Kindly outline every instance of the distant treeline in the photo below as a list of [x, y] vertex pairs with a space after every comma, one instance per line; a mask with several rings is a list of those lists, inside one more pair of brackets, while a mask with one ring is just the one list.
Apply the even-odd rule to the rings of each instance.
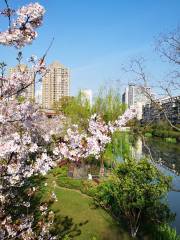
[[[161, 121], [154, 123], [147, 126], [141, 126], [140, 128], [144, 135], [148, 137], [152, 137], [151, 136], [163, 138], [170, 142], [180, 142], [180, 131], [179, 131], [172, 127], [165, 121]], [[176, 127], [180, 127], [180, 126], [178, 126]]]

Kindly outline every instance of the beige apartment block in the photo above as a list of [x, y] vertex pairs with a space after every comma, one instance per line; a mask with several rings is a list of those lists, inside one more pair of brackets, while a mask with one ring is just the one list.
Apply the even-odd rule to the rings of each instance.
[[69, 96], [69, 90], [70, 80], [69, 69], [57, 61], [56, 61], [51, 64], [50, 64], [48, 68], [48, 72], [46, 74], [42, 79], [42, 107], [45, 109], [52, 109], [54, 105], [54, 103], [58, 101], [60, 99], [65, 96]]
[[[33, 83], [25, 89], [23, 91], [20, 95], [25, 97], [26, 99], [33, 100], [35, 99], [35, 84]], [[11, 67], [9, 70], [9, 75], [11, 75], [13, 73], [21, 71], [21, 72], [25, 72], [27, 70], [29, 71], [27, 66], [23, 64], [19, 65], [18, 65], [14, 67]], [[33, 80], [33, 72], [32, 74], [32, 82]]]

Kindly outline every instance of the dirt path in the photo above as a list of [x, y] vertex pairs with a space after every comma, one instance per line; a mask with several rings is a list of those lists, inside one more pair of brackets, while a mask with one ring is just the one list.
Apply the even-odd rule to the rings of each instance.
[[[51, 176], [52, 177], [48, 179], [51, 181], [53, 181], [51, 183], [54, 181], [54, 189], [58, 188], [61, 189], [68, 190], [69, 191], [73, 191], [79, 193], [83, 196], [87, 198], [92, 199], [92, 197], [87, 195], [87, 194], [81, 192], [80, 190], [71, 188], [63, 187], [58, 185], [56, 181], [56, 178], [55, 178]], [[49, 183], [48, 183], [49, 187], [51, 184]]]
[[91, 199], [93, 198], [87, 195], [88, 194], [83, 193], [79, 190], [71, 188], [61, 187], [63, 186], [56, 185], [55, 189], [56, 188], [63, 189], [65, 190], [77, 192], [81, 194], [83, 196], [87, 198]]

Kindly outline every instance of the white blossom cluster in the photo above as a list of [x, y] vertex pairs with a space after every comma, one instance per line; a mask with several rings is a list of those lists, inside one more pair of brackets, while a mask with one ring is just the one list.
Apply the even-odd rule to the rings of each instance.
[[7, 78], [2, 79], [3, 83], [3, 88], [1, 94], [1, 95], [10, 97], [17, 93], [18, 92], [20, 93], [25, 88], [33, 82], [32, 76], [31, 72], [26, 70], [27, 71], [21, 72], [22, 71], [17, 71], [13, 73]]
[[121, 131], [122, 127], [126, 126], [127, 122], [131, 120], [136, 117], [136, 115], [137, 113], [135, 108], [133, 107], [129, 107], [131, 108], [128, 108], [122, 116], [119, 116], [117, 120], [113, 123], [109, 123], [108, 126], [109, 124], [109, 129], [112, 134], [113, 132], [118, 130]]
[[[80, 133], [78, 130], [78, 126], [73, 124], [72, 128], [68, 129], [66, 134], [63, 139], [54, 150], [53, 153], [58, 156], [59, 156], [60, 159], [67, 159], [71, 161], [79, 161], [88, 157], [92, 155], [98, 158], [99, 154], [103, 151], [104, 146], [109, 142], [110, 142], [110, 137], [106, 136], [107, 132], [105, 132], [106, 126], [101, 126], [102, 128], [97, 132], [93, 132], [92, 130], [92, 134], [90, 131]], [[96, 122], [92, 123], [92, 119], [88, 122], [91, 126], [91, 131], [93, 127], [97, 128]]]
[[14, 14], [16, 13], [17, 18], [12, 20], [11, 24], [7, 30], [3, 32], [0, 32], [0, 44], [6, 45], [10, 45], [15, 46], [19, 48], [31, 43], [37, 36], [36, 28], [38, 28], [42, 23], [43, 18], [45, 11], [45, 10], [40, 4], [36, 3], [32, 3], [30, 4], [22, 7], [16, 11], [14, 11], [8, 8], [1, 12], [4, 16], [12, 18], [12, 15], [16, 15]]
[[53, 151], [54, 155], [59, 156], [59, 159], [64, 160], [62, 159], [67, 159], [71, 161], [79, 161], [82, 159], [88, 158], [90, 156], [94, 156], [98, 160], [101, 154], [104, 150], [106, 145], [111, 142], [111, 136], [114, 131], [122, 130], [121, 129], [127, 122], [135, 117], [136, 112], [134, 108], [129, 109], [113, 123], [106, 124], [100, 117], [95, 114], [90, 118], [88, 128], [86, 132], [80, 132], [77, 125], [73, 125], [72, 127], [68, 129], [66, 134], [63, 139], [63, 141], [60, 141]]

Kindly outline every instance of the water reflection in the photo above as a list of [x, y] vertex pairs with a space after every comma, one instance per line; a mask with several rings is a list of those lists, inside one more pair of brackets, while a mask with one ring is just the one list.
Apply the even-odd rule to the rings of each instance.
[[[169, 192], [168, 195], [168, 200], [171, 211], [176, 213], [176, 218], [172, 225], [172, 226], [176, 228], [177, 232], [180, 233], [180, 156], [180, 148], [179, 144], [168, 143], [161, 141], [163, 140], [153, 138], [145, 139], [145, 146], [143, 143], [142, 139], [139, 137], [132, 145], [132, 152], [130, 153], [135, 159], [139, 159], [143, 156], [149, 156], [151, 154], [153, 159], [157, 164], [157, 166], [164, 174], [169, 175], [173, 177], [173, 191]], [[149, 153], [150, 150], [150, 154]]]
[[[148, 139], [146, 139], [147, 144], [149, 147], [151, 151], [152, 156], [155, 161], [161, 161], [164, 167], [165, 167], [178, 175], [180, 175], [180, 148], [179, 144], [168, 143], [158, 139], [150, 138]], [[144, 147], [142, 151], [144, 155], [145, 154], [148, 154], [148, 152], [146, 148]]]
[[143, 154], [143, 143], [141, 138], [139, 137], [138, 137], [135, 143], [135, 146], [132, 146], [132, 157], [138, 160], [140, 160], [142, 158]]

